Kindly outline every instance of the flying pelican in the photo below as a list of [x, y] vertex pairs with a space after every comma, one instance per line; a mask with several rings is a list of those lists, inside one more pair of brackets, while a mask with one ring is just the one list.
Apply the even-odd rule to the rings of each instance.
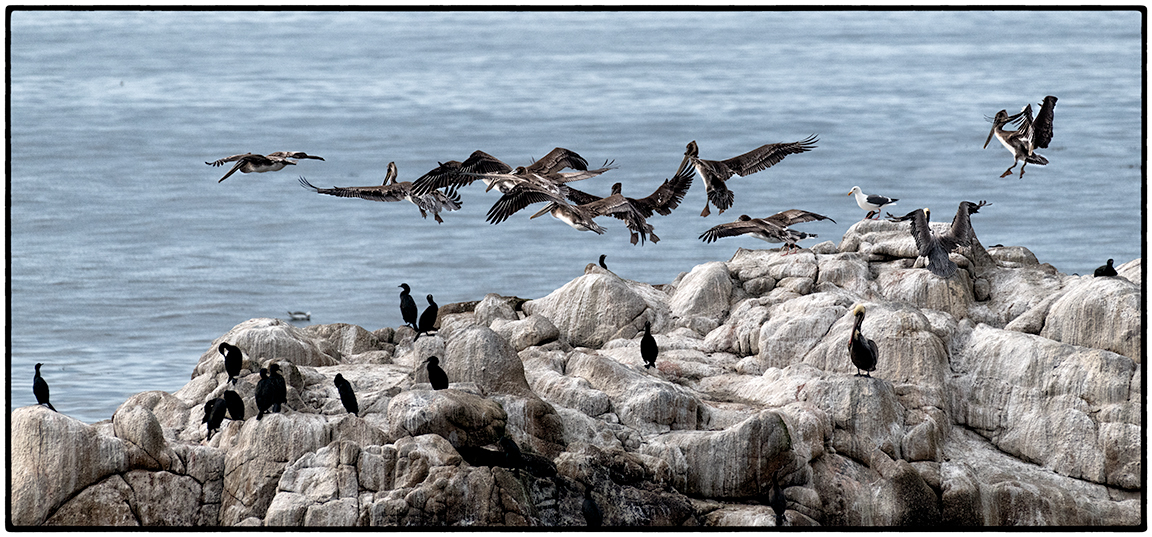
[[961, 202], [949, 230], [939, 235], [932, 232], [929, 226], [930, 212], [928, 208], [917, 209], [901, 217], [895, 217], [888, 213], [888, 219], [894, 222], [911, 221], [910, 230], [915, 240], [919, 256], [928, 258], [928, 269], [934, 274], [943, 278], [949, 278], [956, 273], [958, 266], [949, 259], [948, 254], [960, 247], [969, 247], [975, 234], [971, 226], [970, 215], [989, 203], [982, 200], [977, 204], [966, 201]]
[[681, 164], [676, 175], [690, 164], [698, 171], [707, 191], [707, 200], [701, 215], [705, 217], [710, 214], [709, 203], [716, 205], [721, 214], [732, 206], [734, 194], [726, 186], [725, 182], [734, 175], [745, 176], [761, 171], [777, 163], [790, 154], [806, 152], [816, 147], [817, 136], [813, 135], [806, 139], [797, 142], [768, 144], [738, 156], [721, 161], [705, 160], [698, 157], [698, 146], [694, 140], [688, 144]]
[[875, 219], [879, 220], [880, 214], [880, 209], [886, 206], [895, 204], [898, 199], [877, 195], [869, 195], [862, 192], [859, 186], [854, 186], [848, 195], [854, 195], [859, 208], [869, 211], [865, 219], [872, 217], [875, 213]]
[[821, 220], [828, 220], [835, 223], [833, 219], [819, 214], [797, 209], [790, 209], [762, 219], [754, 219], [746, 215], [741, 215], [737, 221], [716, 226], [704, 232], [699, 238], [705, 242], [710, 243], [720, 238], [747, 234], [758, 239], [773, 243], [784, 242], [786, 250], [785, 255], [795, 249], [801, 248], [795, 243], [800, 240], [817, 237], [817, 235], [793, 230], [787, 227], [798, 223]]
[[323, 157], [309, 155], [304, 152], [288, 152], [280, 151], [271, 153], [267, 156], [250, 153], [234, 155], [211, 162], [204, 163], [214, 167], [221, 166], [228, 162], [237, 162], [218, 182], [222, 182], [238, 170], [244, 173], [260, 173], [280, 170], [289, 165], [297, 165], [296, 161], [290, 159], [317, 159], [323, 161]]
[[[999, 111], [991, 121], [993, 126], [984, 145], [985, 149], [994, 135], [1014, 156], [1013, 164], [1000, 177], [1010, 176], [1017, 163], [1022, 162], [1019, 176], [1022, 178], [1027, 163], [1042, 165], [1048, 164], [1048, 159], [1034, 152], [1036, 148], [1047, 148], [1053, 136], [1054, 107], [1058, 99], [1053, 96], [1046, 96], [1040, 106], [1039, 112], [1034, 120], [1030, 103], [1024, 106], [1020, 112], [1011, 116], [1004, 110]], [[1018, 124], [1018, 130], [1008, 131], [1002, 128], [1009, 123]]]
[[437, 223], [444, 223], [439, 215], [440, 211], [454, 211], [460, 209], [461, 203], [459, 193], [446, 194], [441, 191], [435, 190], [423, 195], [417, 195], [412, 192], [412, 183], [407, 181], [397, 183], [397, 168], [394, 162], [389, 162], [385, 179], [382, 185], [378, 186], [352, 187], [337, 187], [322, 189], [314, 186], [303, 177], [299, 179], [302, 186], [318, 193], [342, 197], [356, 197], [373, 201], [392, 202], [406, 200], [417, 206], [423, 218], [426, 218], [428, 212], [432, 212]]
[[[504, 194], [523, 179], [534, 174], [550, 176], [567, 167], [581, 172], [587, 171], [587, 161], [577, 153], [564, 148], [557, 147], [539, 160], [528, 166], [513, 168], [495, 157], [479, 150], [473, 152], [471, 156], [463, 162], [451, 161], [439, 165], [414, 182], [414, 192], [424, 193], [437, 188], [444, 188], [451, 192], [460, 187], [468, 185], [479, 179], [484, 180], [488, 191], [495, 187]], [[593, 177], [598, 174], [570, 179], [568, 181]]]
[[677, 176], [666, 180], [649, 196], [639, 199], [622, 196], [622, 183], [614, 183], [610, 197], [601, 198], [569, 187], [568, 198], [579, 205], [573, 206], [564, 201], [552, 201], [531, 217], [535, 218], [547, 213], [579, 229], [573, 222], [588, 228], [592, 218], [605, 215], [610, 215], [624, 221], [631, 233], [631, 243], [636, 244], [638, 240], [643, 244], [646, 239], [654, 243], [659, 242], [660, 238], [654, 234], [652, 226], [645, 221], [655, 213], [667, 215], [678, 206], [691, 186], [694, 172], [691, 168], [681, 169]]

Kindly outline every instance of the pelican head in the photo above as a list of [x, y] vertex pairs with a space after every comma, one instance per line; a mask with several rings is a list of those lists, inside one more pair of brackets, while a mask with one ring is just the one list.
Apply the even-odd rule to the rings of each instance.
[[858, 317], [862, 317], [865, 315], [866, 309], [863, 304], [857, 304], [853, 310], [853, 315]]
[[740, 215], [740, 217], [736, 220], [739, 221], [744, 222], [752, 220], [752, 218], [745, 214], [744, 215]]
[[995, 117], [990, 120], [993, 125], [983, 147], [986, 148], [995, 134], [997, 129], [1004, 125], [1009, 121], [1009, 117], [1005, 109], [996, 113]]
[[923, 208], [923, 210], [925, 217], [926, 221], [930, 219], [930, 209], [928, 208]]
[[691, 158], [695, 158], [698, 157], [698, 148], [695, 140], [686, 145], [686, 149], [683, 160], [674, 175], [679, 175], [686, 170]]
[[611, 190], [612, 194], [612, 195], [621, 194], [622, 190], [622, 183], [618, 182], [613, 185]]

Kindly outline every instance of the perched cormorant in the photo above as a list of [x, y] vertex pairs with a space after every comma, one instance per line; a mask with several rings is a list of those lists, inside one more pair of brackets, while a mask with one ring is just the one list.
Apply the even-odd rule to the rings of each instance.
[[223, 398], [227, 405], [228, 414], [231, 420], [240, 421], [244, 420], [245, 410], [245, 406], [243, 400], [236, 392], [227, 389], [223, 394]]
[[884, 197], [886, 196], [864, 194], [859, 186], [854, 186], [848, 194], [850, 196], [854, 195], [859, 208], [869, 211], [866, 219], [870, 218], [875, 214], [875, 219], [879, 219], [880, 215], [880, 209], [887, 206], [896, 204], [899, 199]]
[[938, 235], [932, 232], [929, 226], [930, 213], [929, 209], [917, 209], [901, 217], [895, 217], [888, 213], [888, 219], [894, 222], [911, 221], [910, 230], [915, 240], [919, 256], [928, 258], [928, 269], [934, 274], [943, 278], [948, 278], [955, 274], [958, 268], [956, 264], [949, 259], [948, 254], [960, 247], [968, 247], [975, 236], [969, 217], [988, 203], [982, 200], [977, 204], [965, 200], [960, 203], [950, 229], [945, 233]]
[[777, 476], [779, 469], [772, 477], [772, 486], [769, 493], [769, 503], [775, 514], [776, 527], [780, 527], [784, 525], [785, 519], [784, 515], [787, 507], [787, 501], [782, 489], [778, 482]]
[[223, 355], [225, 367], [227, 373], [229, 377], [229, 382], [235, 385], [236, 379], [242, 370], [243, 358], [243, 354], [240, 348], [223, 341], [218, 347], [219, 353]]
[[746, 234], [769, 243], [785, 242], [785, 255], [789, 254], [793, 248], [798, 249], [797, 241], [809, 238], [814, 238], [818, 235], [793, 230], [787, 227], [799, 223], [820, 220], [828, 220], [836, 223], [831, 218], [811, 212], [797, 209], [791, 209], [774, 214], [766, 218], [753, 219], [747, 215], [742, 215], [734, 222], [718, 225], [705, 231], [699, 238], [705, 242], [710, 243], [724, 237], [738, 236]]
[[275, 399], [273, 382], [269, 377], [267, 368], [260, 368], [259, 373], [261, 379], [256, 386], [254, 398], [258, 409], [257, 419], [260, 420], [265, 412], [273, 405]]
[[439, 359], [435, 355], [426, 359], [428, 378], [434, 390], [440, 390], [447, 389], [449, 385], [449, 381], [447, 375], [439, 366]]
[[605, 262], [606, 256], [606, 254], [601, 254], [599, 258], [599, 266], [604, 269], [608, 271], [608, 267], [607, 267]]
[[341, 374], [337, 374], [334, 379], [334, 383], [340, 395], [343, 406], [346, 410], [354, 415], [358, 414], [358, 405], [351, 383], [345, 379]]
[[429, 305], [421, 314], [418, 322], [416, 338], [421, 334], [426, 334], [436, 329], [434, 327], [438, 313], [438, 306], [435, 302], [432, 294], [428, 294], [426, 298]]
[[1109, 277], [1118, 275], [1117, 271], [1114, 269], [1113, 265], [1114, 259], [1108, 259], [1106, 265], [1101, 266], [1095, 269], [1094, 273], [1094, 277]]
[[281, 412], [281, 405], [286, 403], [286, 384], [285, 380], [280, 373], [280, 368], [277, 363], [273, 363], [268, 366], [269, 378], [273, 387], [272, 396], [273, 394], [272, 412]]
[[218, 431], [225, 416], [228, 409], [228, 404], [224, 399], [218, 398], [205, 402], [204, 409], [204, 415], [202, 422], [207, 424], [207, 440], [210, 441], [213, 433]]
[[[991, 121], [993, 126], [984, 145], [985, 149], [994, 135], [1013, 155], [1015, 161], [1000, 177], [1011, 175], [1013, 169], [1018, 162], [1023, 162], [1019, 175], [1022, 178], [1026, 164], [1047, 165], [1049, 160], [1033, 151], [1037, 148], [1047, 148], [1053, 136], [1054, 107], [1058, 99], [1053, 96], [1046, 96], [1041, 104], [1039, 114], [1033, 119], [1031, 104], [1026, 104], [1019, 113], [1009, 116], [1005, 110], [998, 111]], [[1008, 131], [1002, 127], [1010, 122], [1018, 125], [1018, 131]]]
[[407, 283], [403, 283], [398, 287], [402, 288], [400, 295], [400, 308], [404, 322], [409, 326], [413, 328], [417, 328], [418, 310], [416, 303], [410, 294], [410, 288]]
[[56, 412], [56, 410], [49, 401], [50, 391], [48, 383], [42, 378], [40, 370], [43, 364], [38, 362], [35, 366], [35, 371], [33, 389], [34, 394], [39, 405], [43, 405]]
[[504, 467], [514, 469], [524, 468], [525, 464], [525, 460], [519, 447], [511, 437], [503, 436], [498, 443], [504, 451], [505, 457], [505, 462]]
[[644, 335], [641, 340], [640, 347], [641, 355], [645, 364], [645, 368], [655, 367], [655, 363], [659, 352], [658, 346], [654, 338], [651, 334], [650, 325], [650, 321], [646, 321], [644, 328]]
[[698, 157], [699, 150], [695, 140], [688, 144], [677, 175], [690, 165], [695, 167], [706, 187], [707, 197], [705, 207], [700, 215], [705, 217], [710, 214], [709, 203], [716, 205], [721, 214], [732, 206], [734, 195], [726, 186], [725, 182], [734, 175], [745, 176], [761, 171], [777, 163], [790, 154], [806, 152], [816, 147], [817, 137], [815, 135], [797, 142], [768, 144], [738, 156], [721, 161], [705, 160]]
[[603, 517], [598, 505], [592, 496], [592, 487], [586, 484], [584, 492], [584, 498], [582, 506], [582, 513], [586, 522], [586, 526], [591, 527], [602, 527]]
[[260, 173], [280, 170], [289, 165], [296, 165], [296, 161], [289, 159], [299, 159], [303, 158], [325, 160], [321, 157], [309, 155], [303, 152], [281, 152], [273, 152], [266, 156], [252, 153], [240, 154], [205, 163], [211, 166], [217, 167], [229, 162], [237, 162], [218, 182], [222, 182], [238, 170], [244, 173]]
[[857, 376], [861, 376], [860, 370], [865, 371], [864, 376], [871, 377], [867, 373], [876, 369], [878, 358], [878, 349], [874, 341], [863, 336], [861, 329], [865, 314], [865, 308], [862, 304], [858, 304], [853, 311], [855, 319], [848, 347], [851, 360], [858, 370]]

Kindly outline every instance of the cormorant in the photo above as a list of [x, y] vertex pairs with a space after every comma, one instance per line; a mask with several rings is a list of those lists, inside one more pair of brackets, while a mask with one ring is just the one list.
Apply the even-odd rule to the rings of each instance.
[[428, 378], [434, 390], [440, 390], [447, 389], [449, 385], [449, 381], [447, 375], [439, 366], [439, 359], [435, 355], [426, 359]]
[[438, 306], [435, 302], [432, 294], [428, 294], [426, 298], [429, 305], [422, 313], [419, 318], [416, 337], [418, 338], [420, 334], [426, 334], [435, 329], [434, 326], [437, 318], [438, 310]]
[[644, 328], [644, 335], [641, 340], [640, 347], [641, 355], [645, 364], [645, 368], [655, 367], [655, 363], [659, 352], [658, 346], [654, 338], [651, 334], [650, 327], [650, 321], [646, 321]]
[[334, 383], [340, 395], [343, 406], [346, 410], [354, 415], [358, 414], [358, 404], [351, 384], [339, 373], [334, 377]]
[[56, 410], [49, 401], [50, 390], [48, 384], [41, 375], [40, 370], [43, 364], [38, 362], [35, 366], [35, 371], [33, 389], [34, 394], [39, 405], [43, 405], [56, 412]]
[[499, 440], [499, 444], [504, 451], [505, 462], [502, 466], [513, 469], [525, 468], [525, 460], [519, 447], [512, 438], [505, 436]]
[[400, 308], [404, 322], [409, 326], [413, 328], [417, 328], [418, 310], [416, 303], [410, 294], [410, 288], [407, 283], [403, 283], [398, 287], [402, 288], [400, 295]]
[[224, 399], [218, 398], [205, 402], [204, 409], [204, 416], [202, 422], [207, 424], [207, 440], [210, 441], [213, 433], [218, 431], [228, 409], [228, 404]]
[[276, 363], [271, 363], [268, 368], [269, 374], [269, 379], [272, 383], [273, 389], [272, 393], [273, 395], [272, 412], [281, 412], [281, 405], [286, 403], [286, 383], [280, 372], [280, 366]]
[[241, 397], [235, 392], [227, 389], [223, 394], [223, 398], [227, 405], [227, 408], [230, 419], [237, 421], [241, 421], [244, 420], [245, 410], [245, 406]]
[[599, 258], [599, 266], [604, 269], [608, 271], [608, 267], [607, 267], [605, 262], [606, 256], [606, 254], [601, 254]]
[[257, 420], [260, 420], [265, 412], [273, 405], [275, 397], [275, 388], [266, 368], [261, 368], [259, 372], [261, 379], [257, 384], [254, 397], [258, 410]]
[[229, 382], [235, 385], [236, 379], [242, 370], [243, 358], [243, 354], [240, 348], [223, 341], [218, 347], [219, 353], [223, 355], [225, 368], [229, 377]]
[[1101, 266], [1095, 269], [1094, 273], [1094, 277], [1109, 277], [1118, 275], [1117, 271], [1114, 269], [1113, 265], [1114, 259], [1108, 259], [1106, 265]]
[[775, 514], [776, 527], [783, 527], [785, 520], [785, 513], [787, 506], [787, 501], [782, 489], [779, 484], [777, 478], [778, 471], [772, 475], [772, 486], [769, 493], [769, 503]]
[[864, 194], [859, 186], [854, 186], [848, 195], [850, 196], [854, 195], [859, 208], [869, 211], [865, 219], [871, 218], [875, 214], [875, 219], [879, 219], [880, 215], [880, 209], [887, 206], [896, 204], [899, 199], [884, 197], [886, 196]]
[[[853, 311], [855, 317], [854, 324], [848, 346], [851, 361], [858, 369], [856, 376], [861, 376], [860, 370], [867, 372], [875, 371], [878, 359], [878, 349], [874, 341], [863, 336], [861, 329], [865, 314], [865, 308], [862, 304], [858, 304]], [[871, 377], [865, 372], [864, 376]]]
[[700, 214], [705, 217], [710, 214], [709, 203], [716, 205], [721, 214], [732, 206], [734, 195], [726, 186], [725, 182], [734, 175], [745, 176], [761, 171], [777, 163], [790, 154], [806, 152], [816, 147], [817, 137], [815, 135], [797, 142], [768, 144], [738, 156], [721, 161], [705, 160], [698, 157], [699, 150], [695, 140], [688, 144], [677, 175], [690, 165], [695, 167], [706, 187], [707, 197], [705, 208]]
[[592, 496], [592, 486], [586, 485], [584, 491], [584, 498], [582, 506], [582, 513], [586, 522], [586, 526], [591, 527], [602, 527], [603, 517], [598, 505]]

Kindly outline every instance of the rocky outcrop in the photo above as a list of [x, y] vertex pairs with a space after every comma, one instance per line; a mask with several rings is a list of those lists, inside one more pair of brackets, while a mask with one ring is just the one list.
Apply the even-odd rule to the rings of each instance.
[[[1021, 247], [968, 248], [950, 255], [962, 270], [946, 280], [923, 269], [905, 224], [865, 220], [852, 226], [839, 245], [828, 242], [785, 256], [778, 250], [738, 250], [729, 261], [705, 263], [660, 286], [627, 280], [595, 265], [546, 297], [528, 301], [495, 295], [440, 311], [438, 333], [418, 338], [408, 326], [374, 331], [343, 323], [299, 328], [269, 318], [244, 321], [207, 347], [186, 386], [172, 394], [152, 390], [131, 396], [109, 421], [88, 425], [38, 406], [12, 411], [12, 522], [16, 526], [69, 525], [350, 527], [355, 526], [582, 526], [585, 493], [597, 503], [606, 526], [774, 526], [766, 495], [775, 477], [784, 489], [787, 525], [937, 527], [1024, 525], [1139, 525], [1142, 520], [1142, 322], [1140, 307], [1141, 259], [1123, 263], [1114, 279], [1062, 275]], [[259, 368], [278, 362], [287, 382], [287, 408], [256, 421], [253, 399]], [[846, 354], [857, 305], [867, 308], [861, 331], [878, 346], [879, 364], [869, 376], [860, 376]], [[245, 401], [245, 420], [226, 419], [209, 443], [203, 422], [203, 402], [233, 390]], [[224, 340], [244, 348], [244, 368], [235, 385], [229, 384], [216, 346]], [[655, 368], [644, 368], [638, 340], [647, 321], [661, 350]], [[345, 411], [332, 380], [338, 373], [354, 386], [360, 410], [356, 416]], [[435, 355], [451, 380], [449, 390], [431, 390], [424, 363]]]

